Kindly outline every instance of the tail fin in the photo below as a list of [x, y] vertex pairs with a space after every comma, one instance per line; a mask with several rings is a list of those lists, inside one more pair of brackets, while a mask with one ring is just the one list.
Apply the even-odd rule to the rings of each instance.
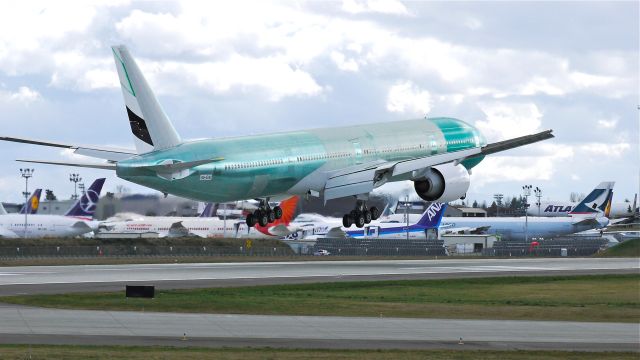
[[101, 191], [105, 181], [105, 178], [99, 178], [93, 182], [87, 191], [82, 195], [80, 199], [76, 201], [72, 207], [71, 207], [64, 216], [85, 217], [92, 218], [95, 212], [100, 196]]
[[613, 193], [613, 189], [615, 182], [602, 182], [577, 205], [574, 208], [568, 215], [595, 215], [606, 216], [608, 204], [609, 204]]
[[447, 205], [446, 203], [441, 203], [435, 202], [430, 204], [423, 214], [419, 221], [415, 225], [420, 227], [427, 228], [439, 228], [443, 216], [446, 209]]
[[118, 74], [124, 98], [128, 117], [138, 153], [144, 153], [173, 147], [181, 143], [181, 139], [166, 115], [131, 55], [125, 46], [121, 45], [112, 47]]
[[214, 203], [206, 203], [206, 204], [202, 212], [199, 216], [201, 218], [209, 218], [215, 216], [216, 213], [219, 205], [218, 203], [212, 204]]
[[26, 214], [24, 213], [32, 214], [36, 214], [38, 210], [41, 194], [42, 189], [36, 189], [32, 195], [19, 211], [19, 214]]
[[282, 200], [279, 206], [282, 208], [283, 212], [282, 217], [271, 224], [273, 225], [281, 224], [288, 225], [293, 220], [299, 200], [299, 196], [293, 196], [283, 201]]

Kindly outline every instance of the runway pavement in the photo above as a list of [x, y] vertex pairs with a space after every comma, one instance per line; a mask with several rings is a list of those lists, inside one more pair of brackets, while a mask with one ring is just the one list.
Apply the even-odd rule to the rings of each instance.
[[636, 273], [640, 272], [640, 263], [637, 258], [554, 258], [520, 259], [472, 259], [422, 260], [331, 261], [295, 262], [229, 263], [111, 265], [0, 267], [0, 296], [22, 294], [109, 291], [122, 290], [124, 284], [149, 284], [162, 288], [185, 288], [331, 281], [362, 280], [446, 278], [478, 276], [573, 274]]
[[[467, 349], [556, 349], [586, 351], [639, 351], [640, 329], [637, 324], [539, 321], [413, 319], [391, 318], [234, 315], [158, 313], [108, 311], [60, 310], [0, 305], [0, 343], [43, 343], [172, 345], [189, 346], [256, 346], [329, 348], [444, 348]], [[464, 345], [459, 345], [460, 337]], [[182, 340], [185, 333], [187, 340]]]

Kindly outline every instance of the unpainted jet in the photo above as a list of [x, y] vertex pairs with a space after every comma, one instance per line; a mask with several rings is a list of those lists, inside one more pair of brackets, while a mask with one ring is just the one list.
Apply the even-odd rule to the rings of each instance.
[[488, 144], [478, 129], [463, 121], [448, 117], [441, 117], [286, 132], [272, 134], [188, 141], [181, 138], [165, 113], [126, 46], [113, 46], [112, 50], [126, 106], [126, 112], [137, 149], [126, 149], [78, 145], [11, 137], [0, 137], [1, 140], [72, 149], [75, 153], [106, 160], [102, 163], [51, 161], [24, 159], [18, 161], [114, 170], [118, 177], [162, 192], [205, 202], [226, 202], [251, 198], [260, 200], [260, 208], [245, 218], [249, 228], [257, 224], [264, 226], [283, 216], [280, 206], [271, 208], [268, 201], [286, 198], [293, 195], [323, 197], [324, 201], [346, 197], [354, 198], [354, 209], [343, 216], [343, 225], [348, 228], [353, 224], [360, 228], [379, 216], [378, 208], [366, 206], [371, 190], [389, 182], [413, 180], [416, 193], [426, 201], [446, 202], [465, 197], [470, 184], [470, 172], [487, 155], [552, 138], [552, 130]]

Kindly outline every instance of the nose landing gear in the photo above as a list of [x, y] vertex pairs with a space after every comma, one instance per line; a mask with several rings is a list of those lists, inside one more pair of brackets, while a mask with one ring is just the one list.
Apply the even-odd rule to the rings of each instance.
[[365, 202], [359, 200], [356, 205], [356, 208], [349, 213], [343, 216], [343, 226], [348, 228], [355, 224], [359, 228], [365, 227], [363, 226], [369, 223], [373, 220], [377, 220], [380, 214], [378, 208], [374, 206], [368, 209]]

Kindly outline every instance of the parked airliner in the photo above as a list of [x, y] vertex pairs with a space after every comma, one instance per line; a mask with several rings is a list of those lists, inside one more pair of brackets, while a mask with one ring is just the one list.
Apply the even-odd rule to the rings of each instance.
[[286, 240], [294, 240], [324, 238], [342, 238], [346, 237], [355, 238], [369, 237], [374, 238], [425, 238], [427, 229], [438, 229], [442, 220], [447, 204], [439, 203], [434, 202], [428, 206], [424, 212], [416, 222], [412, 224], [405, 224], [397, 222], [381, 222], [373, 220], [370, 224], [361, 229], [351, 229], [341, 226], [340, 219], [322, 218], [317, 218], [316, 221], [308, 221], [292, 222], [288, 227], [292, 233], [286, 237]]
[[448, 202], [465, 196], [470, 184], [470, 171], [487, 155], [552, 138], [552, 130], [488, 144], [478, 129], [463, 121], [448, 117], [428, 118], [250, 136], [190, 141], [182, 140], [163, 110], [126, 46], [113, 46], [113, 53], [136, 149], [126, 149], [76, 145], [2, 136], [1, 140], [72, 149], [75, 153], [106, 160], [102, 163], [32, 160], [18, 161], [114, 170], [120, 178], [166, 193], [206, 202], [224, 202], [246, 199], [260, 199], [260, 208], [245, 218], [249, 228], [257, 223], [264, 226], [281, 217], [283, 209], [269, 207], [269, 201], [296, 195], [322, 197], [326, 200], [346, 197], [354, 197], [354, 209], [343, 216], [343, 225], [348, 228], [353, 224], [360, 228], [379, 216], [379, 209], [365, 205], [371, 191], [388, 182], [412, 180], [417, 195], [427, 201]]
[[0, 237], [12, 238], [27, 237], [31, 238], [50, 237], [72, 237], [81, 235], [97, 229], [98, 223], [92, 220], [105, 179], [101, 178], [96, 180], [82, 196], [71, 207], [64, 215], [43, 215], [35, 214], [27, 216], [27, 223], [25, 228], [25, 214], [7, 214], [0, 202]]
[[145, 217], [129, 221], [101, 222], [99, 228], [99, 234], [134, 234], [155, 233], [160, 237], [173, 237], [196, 236], [206, 238], [269, 238], [285, 236], [290, 233], [287, 227], [294, 216], [299, 197], [295, 196], [283, 201], [279, 205], [283, 211], [282, 217], [264, 227], [259, 225], [249, 228], [244, 220], [235, 220], [229, 219], [225, 221], [213, 216], [211, 205], [207, 206], [200, 217]]

